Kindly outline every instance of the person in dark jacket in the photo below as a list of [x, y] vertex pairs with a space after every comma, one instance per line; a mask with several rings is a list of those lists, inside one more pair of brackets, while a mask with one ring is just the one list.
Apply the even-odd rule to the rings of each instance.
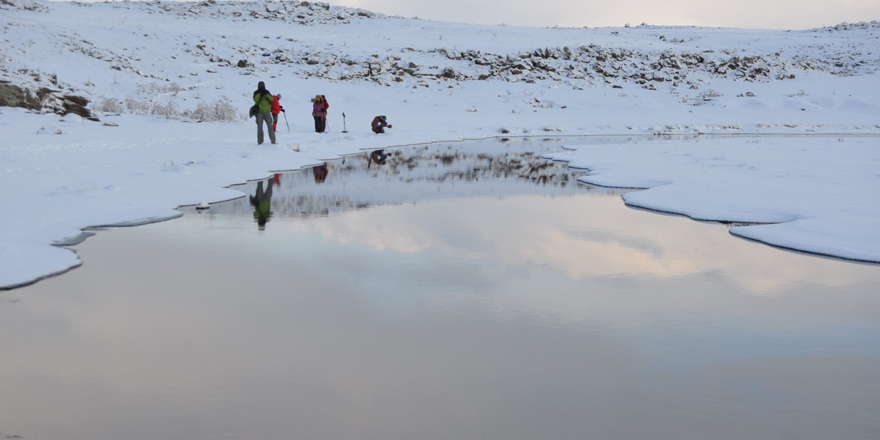
[[312, 100], [313, 106], [313, 110], [312, 114], [315, 122], [315, 131], [319, 133], [325, 133], [327, 116], [327, 109], [330, 107], [324, 95], [316, 95]]
[[281, 93], [274, 95], [274, 100], [271, 106], [271, 110], [273, 121], [273, 130], [277, 132], [277, 125], [279, 118], [279, 112], [285, 112], [284, 108], [280, 105]]
[[258, 88], [253, 94], [253, 99], [258, 108], [256, 116], [256, 122], [258, 127], [257, 138], [258, 144], [262, 144], [264, 140], [263, 124], [265, 121], [268, 131], [270, 140], [272, 144], [276, 143], [275, 131], [273, 127], [273, 120], [271, 112], [272, 103], [276, 100], [271, 93], [267, 90], [263, 81], [258, 82]]
[[377, 134], [385, 133], [384, 128], [392, 128], [392, 125], [387, 123], [386, 115], [375, 116], [371, 124], [373, 132]]

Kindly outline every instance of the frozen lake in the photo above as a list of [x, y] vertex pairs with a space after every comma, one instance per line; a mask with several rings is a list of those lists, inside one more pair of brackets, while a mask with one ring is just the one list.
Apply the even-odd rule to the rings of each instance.
[[626, 208], [615, 191], [578, 185], [563, 164], [549, 164], [523, 151], [559, 149], [561, 142], [536, 140], [423, 146], [391, 151], [384, 165], [370, 164], [361, 156], [327, 164], [327, 174], [310, 170], [283, 174], [241, 186], [247, 197], [217, 204], [202, 213], [190, 206], [182, 219], [139, 227], [104, 230], [75, 247], [85, 263], [78, 270], [0, 295], [0, 438], [88, 440], [119, 439], [587, 439], [876, 439], [880, 431], [880, 267], [784, 251], [728, 235], [727, 226]]

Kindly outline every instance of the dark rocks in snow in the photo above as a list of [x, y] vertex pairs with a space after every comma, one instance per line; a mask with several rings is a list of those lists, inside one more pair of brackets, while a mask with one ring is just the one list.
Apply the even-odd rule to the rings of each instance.
[[0, 0], [0, 5], [24, 10], [33, 11], [42, 11], [47, 8], [42, 4], [25, 0]]
[[17, 86], [6, 81], [0, 80], [0, 106], [13, 107], [19, 107], [38, 111], [41, 107], [41, 93], [28, 88]]
[[880, 23], [876, 20], [869, 22], [865, 22], [851, 23], [843, 22], [834, 26], [812, 29], [813, 32], [837, 32], [854, 30], [861, 29], [880, 29]]
[[73, 95], [62, 95], [62, 103], [64, 110], [64, 114], [72, 113], [80, 116], [84, 118], [97, 120], [97, 118], [93, 118], [90, 110], [85, 107], [89, 104], [89, 100], [79, 96]]
[[283, 21], [289, 23], [312, 25], [317, 24], [345, 24], [357, 19], [372, 19], [382, 16], [362, 9], [338, 6], [334, 7], [325, 2], [293, 1], [261, 2], [241, 1], [221, 1], [207, 0], [198, 3], [184, 2], [155, 2], [145, 3], [133, 7], [144, 7], [151, 13], [160, 13], [173, 14], [183, 18], [193, 18], [208, 17], [216, 19], [249, 17], [258, 20]]
[[[431, 80], [452, 80], [459, 81], [482, 80], [520, 81], [530, 83], [543, 80], [561, 81], [578, 80], [602, 83], [612, 79], [616, 82], [631, 82], [650, 90], [657, 90], [658, 85], [665, 84], [673, 90], [683, 83], [696, 84], [688, 80], [698, 74], [700, 78], [712, 77], [749, 82], [760, 81], [764, 82], [791, 78], [794, 70], [821, 70], [832, 74], [849, 75], [862, 64], [844, 56], [819, 60], [795, 57], [785, 58], [780, 53], [748, 56], [733, 55], [733, 51], [724, 51], [717, 55], [711, 51], [700, 53], [667, 51], [653, 52], [590, 45], [578, 47], [544, 48], [503, 55], [471, 50], [456, 51], [444, 48], [420, 50], [409, 47], [396, 54], [384, 55], [376, 54], [360, 59], [353, 56], [338, 57], [334, 52], [287, 50], [275, 55], [274, 63], [291, 63], [315, 67], [300, 70], [299, 74], [305, 77], [314, 77], [348, 81], [361, 79], [384, 82], [399, 82]], [[418, 65], [415, 61], [432, 54], [445, 60], [443, 67]]]
[[89, 100], [80, 96], [68, 94], [63, 94], [59, 91], [43, 87], [32, 87], [16, 85], [8, 81], [0, 81], [0, 106], [19, 107], [43, 113], [55, 113], [60, 115], [75, 114], [88, 119], [97, 120], [87, 107]]

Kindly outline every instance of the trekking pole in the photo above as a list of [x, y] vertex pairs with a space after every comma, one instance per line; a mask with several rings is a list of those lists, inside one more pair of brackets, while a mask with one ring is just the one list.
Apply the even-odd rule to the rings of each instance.
[[345, 119], [345, 114], [343, 111], [342, 116], [343, 116], [344, 128], [342, 132], [343, 133], [348, 133], [347, 131]]
[[288, 131], [290, 134], [290, 129], [289, 125], [287, 121], [286, 114], [286, 112], [283, 112], [285, 121], [286, 126], [287, 125]]

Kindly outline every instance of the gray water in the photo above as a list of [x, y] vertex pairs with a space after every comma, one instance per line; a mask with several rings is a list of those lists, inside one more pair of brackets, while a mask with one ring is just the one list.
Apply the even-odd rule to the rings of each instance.
[[[139, 227], [104, 230], [75, 247], [85, 264], [79, 269], [0, 296], [0, 438], [47, 439], [689, 439], [877, 439], [880, 433], [880, 267], [786, 252], [729, 236], [726, 226], [625, 208], [617, 192], [578, 185], [568, 170], [522, 153], [536, 145], [490, 144], [419, 147], [397, 151], [382, 167], [355, 156], [329, 164], [325, 180], [309, 170], [262, 179], [262, 194], [271, 187], [271, 214], [264, 223], [248, 196], [201, 211], [188, 207], [182, 219]], [[240, 189], [257, 200], [258, 182], [248, 182]]]

